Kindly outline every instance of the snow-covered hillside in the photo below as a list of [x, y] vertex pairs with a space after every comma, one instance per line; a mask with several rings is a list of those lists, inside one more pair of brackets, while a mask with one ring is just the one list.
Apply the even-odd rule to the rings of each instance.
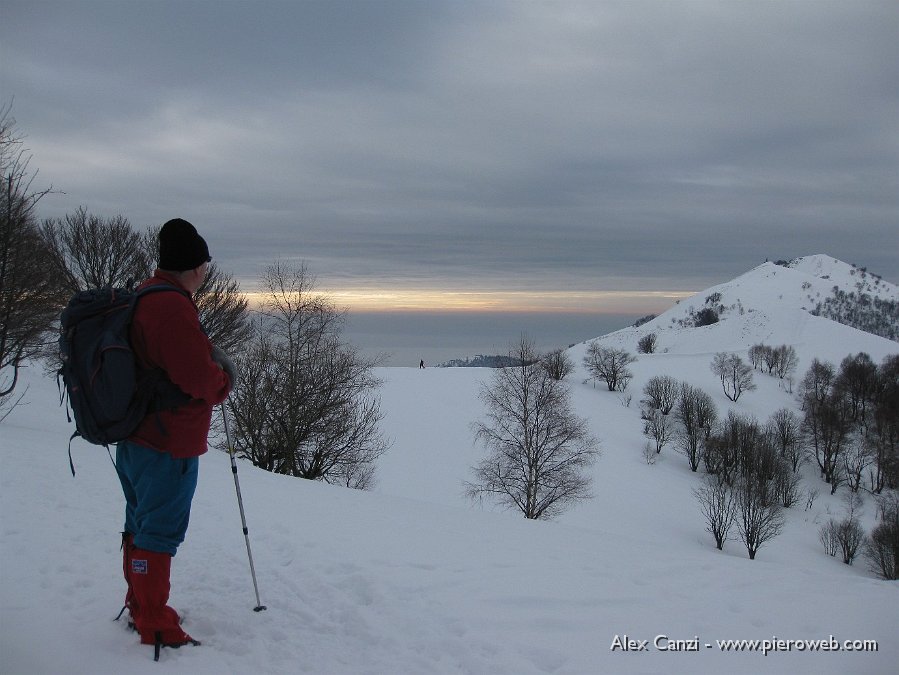
[[[581, 361], [587, 345], [570, 349], [578, 370], [568, 378], [574, 407], [601, 440], [602, 454], [592, 469], [594, 497], [549, 522], [532, 522], [489, 505], [472, 505], [464, 499], [462, 483], [484, 451], [474, 444], [470, 424], [483, 413], [476, 394], [492, 370], [380, 368], [383, 428], [394, 444], [378, 463], [378, 486], [365, 493], [269, 474], [241, 461], [240, 477], [262, 599], [269, 610], [254, 614], [255, 602], [228, 458], [217, 451], [204, 456], [188, 537], [173, 563], [173, 603], [203, 647], [164, 651], [160, 664], [115, 617], [123, 597], [119, 546], [123, 501], [106, 451], [76, 441], [72, 448], [78, 473], [72, 478], [65, 453], [71, 428], [58, 404], [56, 384], [30, 368], [26, 401], [0, 427], [0, 669], [4, 673], [252, 673], [720, 673], [893, 673], [898, 659], [899, 585], [874, 578], [860, 559], [851, 567], [823, 553], [817, 528], [844, 509], [840, 492], [833, 496], [808, 466], [802, 488], [821, 488], [817, 500], [788, 509], [785, 532], [764, 546], [752, 562], [738, 540], [717, 551], [691, 493], [701, 478], [670, 448], [650, 467], [642, 458], [644, 439], [636, 400], [649, 377], [665, 373], [705, 389], [724, 413], [729, 407], [763, 419], [780, 407], [797, 404], [776, 378], [756, 374], [757, 389], [730, 403], [708, 366], [715, 351], [746, 352], [753, 343], [795, 345], [803, 373], [814, 356], [837, 363], [848, 354], [865, 350], [876, 362], [899, 351], [897, 344], [803, 311], [811, 275], [801, 270], [767, 264], [682, 302], [651, 322], [600, 338], [636, 353], [636, 341], [650, 331], [658, 334], [658, 353], [639, 355], [627, 396], [589, 383]], [[723, 651], [718, 640], [824, 640], [828, 646], [834, 641], [877, 640], [877, 652], [821, 651], [792, 643], [790, 652]], [[688, 328], [680, 322], [717, 292], [727, 310], [715, 325]], [[668, 639], [695, 641], [699, 653], [662, 651]], [[611, 649], [617, 640], [649, 641], [645, 652]], [[873, 500], [865, 499], [865, 526], [874, 523]]]
[[[798, 373], [804, 372], [813, 357], [837, 363], [850, 352], [865, 351], [877, 362], [887, 353], [899, 352], [899, 345], [874, 335], [811, 313], [822, 299], [830, 296], [835, 286], [847, 293], [858, 290], [885, 301], [899, 303], [899, 287], [869, 274], [865, 274], [850, 265], [823, 255], [815, 255], [796, 259], [787, 267], [767, 262], [732, 280], [709, 288], [683, 300], [656, 318], [638, 327], [629, 327], [605, 336], [602, 341], [635, 351], [638, 339], [649, 333], [658, 334], [657, 351], [672, 354], [694, 354], [724, 351], [746, 352], [754, 344], [793, 345], [801, 357]], [[702, 310], [713, 310], [719, 317], [719, 323], [696, 327], [696, 317]]]

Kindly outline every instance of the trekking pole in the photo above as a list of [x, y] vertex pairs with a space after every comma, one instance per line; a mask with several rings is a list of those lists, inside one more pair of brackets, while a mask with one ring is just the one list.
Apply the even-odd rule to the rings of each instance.
[[222, 403], [221, 408], [224, 424], [226, 437], [239, 508], [246, 545], [251, 573], [254, 587], [257, 604], [253, 611], [258, 612], [268, 609], [267, 607], [261, 604], [249, 538], [242, 498], [239, 484], [237, 466], [230, 431], [227, 414], [224, 403]]

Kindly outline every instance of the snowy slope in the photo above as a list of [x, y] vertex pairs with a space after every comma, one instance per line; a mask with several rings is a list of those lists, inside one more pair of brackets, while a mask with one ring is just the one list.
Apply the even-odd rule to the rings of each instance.
[[891, 294], [895, 296], [897, 289], [895, 285], [885, 281], [878, 275], [868, 272], [865, 268], [861, 268], [824, 254], [815, 254], [794, 259], [788, 263], [788, 267], [813, 277], [830, 282], [831, 286], [836, 285], [843, 287], [854, 287], [863, 292], [884, 297]]
[[[709, 288], [683, 300], [656, 318], [636, 328], [628, 327], [603, 337], [602, 342], [635, 351], [637, 341], [649, 332], [659, 335], [657, 351], [672, 354], [713, 354], [718, 351], [748, 352], [748, 348], [759, 343], [775, 346], [785, 344], [795, 346], [800, 355], [799, 374], [804, 372], [813, 358], [828, 360], [838, 364], [848, 353], [867, 352], [876, 362], [899, 349], [896, 343], [810, 313], [820, 299], [830, 294], [835, 285], [847, 291], [856, 289], [861, 282], [864, 291], [884, 299], [899, 301], [899, 287], [867, 275], [864, 281], [854, 267], [825, 256], [817, 255], [797, 259], [791, 264], [796, 267], [785, 267], [767, 262], [732, 280]], [[719, 309], [721, 320], [717, 325], [694, 327], [690, 318], [705, 307]]]
[[[647, 325], [601, 338], [635, 351], [636, 340], [651, 329], [658, 333], [660, 353], [639, 356], [628, 392], [635, 402], [589, 383], [580, 361], [585, 344], [570, 351], [579, 368], [569, 379], [575, 409], [588, 420], [604, 451], [593, 468], [594, 496], [551, 522], [531, 522], [489, 505], [471, 505], [462, 496], [462, 483], [484, 451], [473, 443], [470, 425], [482, 412], [476, 393], [492, 372], [479, 369], [381, 369], [384, 430], [394, 445], [380, 461], [376, 490], [365, 493], [264, 473], [241, 461], [240, 476], [261, 594], [268, 611], [253, 613], [254, 598], [228, 457], [214, 451], [204, 457], [188, 538], [173, 563], [173, 603], [185, 616], [186, 627], [204, 646], [164, 651], [160, 665], [114, 617], [124, 596], [119, 545], [123, 501], [106, 451], [75, 441], [76, 477], [69, 474], [66, 445], [71, 429], [58, 405], [55, 383], [29, 371], [27, 400], [0, 427], [0, 670], [4, 673], [255, 673], [720, 673], [893, 673], [898, 659], [899, 585], [874, 579], [861, 560], [851, 567], [823, 554], [816, 535], [820, 524], [844, 509], [839, 493], [832, 497], [809, 469], [803, 487], [822, 489], [810, 510], [802, 504], [788, 511], [785, 532], [750, 561], [739, 540], [717, 552], [691, 495], [701, 476], [691, 473], [684, 458], [667, 449], [651, 467], [640, 457], [643, 439], [636, 401], [648, 377], [667, 373], [705, 388], [724, 412], [729, 406], [761, 418], [796, 401], [774, 378], [757, 375], [758, 389], [731, 404], [707, 367], [714, 351], [745, 350], [756, 342], [794, 344], [801, 355], [800, 373], [815, 355], [837, 363], [847, 353], [865, 350], [878, 362], [899, 345], [805, 313], [793, 285], [812, 277], [799, 270], [766, 265], [696, 296], [697, 303], [719, 291], [726, 306], [741, 300], [743, 307], [712, 326], [688, 329], [675, 322], [690, 312], [686, 300]], [[879, 641], [878, 652], [723, 652], [716, 639], [830, 639]], [[664, 653], [651, 644], [656, 636], [699, 640], [700, 653]], [[630, 652], [609, 649], [623, 635], [648, 642], [648, 651]], [[873, 502], [865, 505], [865, 525], [873, 523]]]

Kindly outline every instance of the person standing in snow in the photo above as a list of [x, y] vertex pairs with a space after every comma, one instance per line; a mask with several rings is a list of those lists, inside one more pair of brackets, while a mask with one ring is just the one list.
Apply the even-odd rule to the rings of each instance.
[[222, 351], [213, 347], [203, 330], [192, 297], [204, 281], [210, 259], [207, 244], [191, 223], [179, 218], [166, 222], [159, 232], [159, 265], [153, 276], [140, 285], [169, 284], [184, 292], [158, 292], [144, 296], [136, 307], [129, 335], [140, 371], [159, 370], [183, 393], [181, 406], [151, 411], [128, 439], [117, 444], [116, 467], [126, 501], [123, 541], [123, 569], [127, 587], [125, 605], [143, 644], [154, 644], [158, 659], [160, 648], [200, 644], [180, 628], [180, 616], [168, 605], [171, 562], [187, 531], [191, 503], [197, 483], [199, 456], [206, 452], [213, 407], [227, 398], [235, 378], [234, 365]]

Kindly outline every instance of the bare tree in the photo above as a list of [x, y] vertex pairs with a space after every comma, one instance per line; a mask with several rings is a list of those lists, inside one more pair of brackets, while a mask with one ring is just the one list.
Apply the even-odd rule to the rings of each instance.
[[248, 301], [242, 293], [238, 282], [225, 272], [213, 261], [209, 265], [206, 277], [203, 283], [193, 296], [198, 309], [201, 323], [211, 342], [229, 354], [235, 354], [241, 351], [252, 335], [253, 329], [249, 319]]
[[715, 355], [711, 367], [713, 373], [719, 377], [726, 397], [732, 401], [736, 402], [744, 391], [756, 390], [756, 386], [752, 380], [752, 369], [744, 363], [737, 354], [720, 352]]
[[572, 411], [568, 389], [562, 382], [551, 377], [536, 360], [532, 343], [523, 337], [509, 355], [515, 365], [495, 370], [492, 383], [481, 386], [480, 398], [487, 408], [486, 420], [474, 424], [476, 438], [488, 448], [488, 456], [474, 468], [475, 480], [466, 484], [466, 494], [473, 499], [489, 496], [510, 507], [518, 508], [527, 519], [551, 518], [570, 504], [590, 497], [591, 479], [583, 471], [595, 461], [598, 454], [597, 442], [589, 432], [587, 420], [576, 416]]
[[849, 492], [844, 498], [847, 516], [839, 532], [839, 539], [844, 563], [850, 566], [858, 553], [865, 545], [866, 536], [860, 524], [860, 516], [862, 512], [862, 498], [855, 492]]
[[848, 565], [852, 564], [858, 553], [863, 547], [866, 541], [866, 535], [857, 518], [853, 518], [849, 517], [842, 521], [838, 530], [838, 539], [842, 556], [843, 562]]
[[839, 389], [833, 386], [832, 368], [815, 360], [801, 383], [802, 408], [804, 412], [803, 428], [809, 453], [817, 463], [823, 478], [831, 487], [831, 494], [835, 492], [843, 478], [843, 465], [840, 459], [850, 440], [852, 430], [851, 409]]
[[852, 494], [856, 494], [861, 489], [866, 470], [874, 462], [874, 452], [867, 442], [865, 436], [859, 433], [853, 433], [847, 440], [840, 458], [842, 462], [843, 475]]
[[764, 346], [762, 354], [763, 360], [767, 373], [770, 374], [774, 371], [777, 365], [779, 358], [778, 348], [768, 346]]
[[798, 356], [794, 347], [786, 345], [775, 348], [776, 357], [773, 369], [773, 373], [780, 379], [791, 378], [798, 366]]
[[885, 357], [879, 367], [874, 405], [866, 439], [873, 457], [873, 462], [869, 472], [869, 482], [871, 491], [879, 495], [886, 487], [899, 488], [899, 353]]
[[891, 580], [899, 580], [899, 492], [880, 497], [880, 522], [872, 531], [864, 549], [864, 554], [867, 559], [872, 570], [884, 579]]
[[763, 344], [758, 344], [751, 346], [748, 352], [748, 356], [750, 363], [753, 368], [758, 370], [765, 363], [766, 355], [771, 348]]
[[644, 422], [643, 433], [652, 440], [657, 454], [668, 444], [675, 434], [675, 421], [668, 416], [674, 406], [679, 388], [677, 380], [669, 376], [653, 376], [645, 385], [643, 391], [645, 397], [642, 402], [641, 417]]
[[574, 370], [574, 364], [566, 350], [561, 349], [557, 349], [548, 353], [541, 358], [541, 362], [551, 377], [557, 380], [562, 380]]
[[18, 382], [20, 368], [30, 359], [43, 355], [53, 339], [52, 329], [67, 296], [55, 276], [47, 273], [51, 266], [51, 257], [40, 235], [34, 212], [37, 203], [50, 189], [33, 191], [31, 186], [36, 174], [29, 169], [30, 158], [23, 146], [23, 140], [15, 128], [15, 121], [10, 115], [11, 103], [0, 108], [0, 225], [0, 409], [7, 408]]
[[633, 373], [627, 367], [637, 360], [627, 350], [605, 347], [596, 342], [590, 342], [584, 361], [587, 368], [594, 380], [601, 379], [605, 381], [609, 391], [625, 391]]
[[790, 508], [800, 500], [802, 494], [799, 488], [801, 481], [801, 477], [799, 473], [791, 470], [790, 466], [787, 460], [781, 458], [780, 462], [781, 466], [777, 468], [773, 481], [773, 489], [775, 497], [784, 508]]
[[727, 484], [712, 477], [708, 477], [700, 488], [696, 488], [693, 492], [705, 517], [708, 531], [713, 535], [718, 549], [722, 550], [734, 521], [736, 513], [736, 499], [733, 491]]
[[819, 529], [819, 540], [824, 548], [825, 554], [830, 556], [835, 557], [839, 549], [839, 541], [838, 537], [839, 523], [835, 518], [830, 518], [826, 524], [822, 525]]
[[235, 423], [234, 446], [237, 453], [268, 471], [364, 489], [372, 485], [375, 461], [389, 446], [377, 427], [381, 419], [380, 400], [372, 393], [379, 383], [372, 373], [375, 363], [360, 357], [355, 349], [341, 341], [340, 335], [344, 317], [326, 298], [314, 292], [315, 281], [304, 265], [294, 266], [277, 262], [265, 271], [262, 282], [264, 297], [263, 316], [247, 349], [237, 360], [239, 373], [238, 385], [232, 394], [232, 412]]
[[798, 396], [803, 405], [809, 402], [814, 403], [823, 403], [830, 395], [836, 376], [834, 366], [828, 362], [823, 362], [815, 358], [800, 383], [799, 387]]
[[792, 409], [781, 408], [770, 416], [766, 429], [767, 433], [779, 449], [781, 456], [789, 462], [793, 472], [797, 471], [805, 456], [802, 444], [802, 435], [801, 420]]
[[779, 477], [788, 467], [755, 419], [740, 416], [731, 411], [723, 424], [721, 433], [716, 436], [714, 445], [721, 457], [718, 476], [719, 480], [730, 485], [734, 492], [737, 512], [736, 521], [738, 532], [747, 549], [750, 559], [754, 559], [760, 547], [781, 532], [783, 525], [783, 514], [777, 491]]
[[849, 493], [846, 499], [847, 507], [847, 515], [841, 522], [833, 518], [829, 519], [828, 523], [822, 526], [819, 531], [819, 539], [822, 543], [827, 554], [836, 557], [837, 551], [841, 553], [844, 564], [851, 565], [860, 550], [864, 548], [866, 541], [866, 536], [860, 524], [859, 519], [861, 501], [859, 496], [854, 493]]
[[712, 399], [705, 391], [682, 382], [675, 411], [675, 419], [678, 424], [678, 447], [688, 459], [691, 470], [696, 473], [706, 445], [717, 420], [717, 409]]
[[671, 417], [663, 414], [660, 410], [645, 405], [641, 413], [641, 417], [644, 423], [643, 433], [654, 442], [655, 451], [658, 455], [674, 436], [674, 423]]
[[861, 353], [845, 357], [841, 363], [837, 376], [834, 382], [834, 388], [845, 401], [849, 407], [848, 411], [851, 422], [865, 426], [876, 394], [878, 377], [876, 365], [867, 353]]
[[671, 411], [674, 406], [678, 396], [679, 390], [678, 382], [675, 378], [666, 375], [664, 376], [655, 376], [649, 379], [644, 386], [643, 392], [645, 397], [644, 403], [650, 407], [659, 411], [663, 415], [667, 416]]
[[148, 256], [140, 233], [134, 230], [127, 219], [121, 215], [108, 218], [90, 214], [82, 205], [73, 213], [59, 219], [46, 219], [40, 231], [53, 255], [54, 264], [51, 272], [62, 278], [70, 295], [89, 288], [125, 287], [132, 283], [138, 283], [151, 274], [154, 260]]
[[657, 334], [653, 332], [645, 335], [638, 340], [637, 349], [639, 353], [651, 354], [655, 352], [657, 343]]
[[828, 480], [827, 476], [832, 475], [834, 462], [825, 443], [825, 428], [823, 411], [828, 408], [833, 398], [832, 393], [835, 370], [832, 364], [820, 361], [815, 357], [800, 383], [798, 395], [804, 415], [802, 423], [802, 428], [810, 454], [816, 461], [823, 477]]
[[742, 476], [752, 471], [757, 449], [762, 443], [764, 435], [756, 418], [740, 415], [731, 409], [707, 440], [704, 458], [706, 470], [731, 486]]
[[739, 534], [747, 549], [750, 559], [754, 559], [760, 547], [782, 532], [784, 521], [781, 506], [773, 495], [770, 484], [766, 481], [759, 480], [758, 476], [748, 475], [740, 478], [735, 485], [737, 512], [736, 521]]

